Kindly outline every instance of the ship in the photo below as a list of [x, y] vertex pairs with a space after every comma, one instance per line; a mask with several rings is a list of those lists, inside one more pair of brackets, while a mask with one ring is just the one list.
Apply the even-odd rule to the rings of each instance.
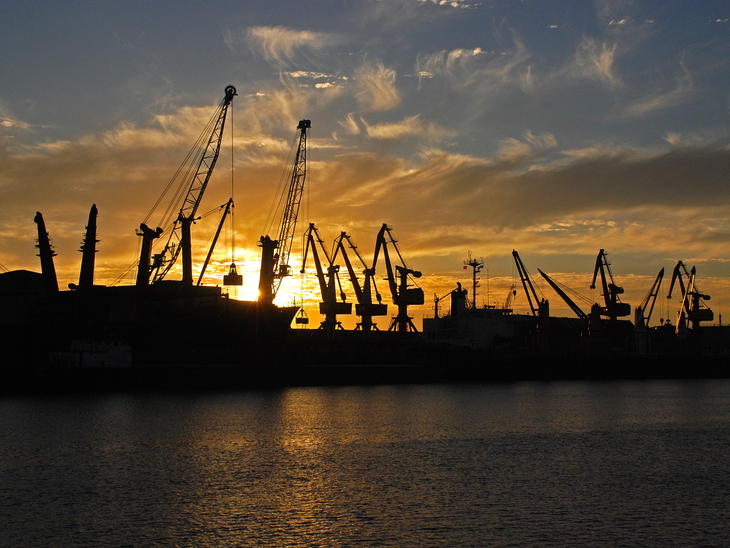
[[[200, 283], [225, 219], [233, 204], [232, 197], [224, 207], [220, 225], [196, 283], [192, 274], [191, 228], [219, 155], [228, 108], [236, 94], [235, 86], [227, 86], [222, 101], [186, 160], [193, 168], [177, 170], [185, 175], [176, 198], [180, 207], [168, 226], [152, 229], [142, 222], [136, 235], [141, 238], [141, 251], [136, 263], [136, 282], [132, 285], [98, 285], [94, 283], [97, 205], [91, 207], [81, 250], [83, 254], [78, 284], [70, 284], [67, 290], [59, 289], [51, 240], [41, 212], [35, 213], [41, 273], [21, 270], [0, 273], [0, 345], [3, 357], [0, 378], [3, 389], [43, 382], [50, 385], [60, 379], [81, 383], [103, 374], [88, 371], [116, 371], [103, 376], [112, 380], [129, 379], [135, 376], [149, 380], [153, 374], [173, 385], [181, 367], [187, 369], [187, 379], [195, 379], [195, 369], [235, 369], [242, 379], [276, 379], [276, 347], [285, 339], [299, 306], [278, 306], [273, 303], [282, 280], [292, 270], [287, 264], [306, 172], [306, 135], [311, 123], [304, 119], [298, 126], [300, 137], [291, 182], [292, 192], [283, 217], [279, 237], [261, 236], [262, 262], [259, 285], [260, 295], [254, 302], [234, 299], [220, 287]], [[223, 285], [242, 285], [242, 277], [232, 262]], [[155, 243], [165, 243], [160, 252], [153, 252]], [[172, 272], [181, 272], [182, 279], [172, 280]]]
[[[604, 302], [599, 304], [562, 285], [538, 268], [540, 275], [575, 314], [573, 318], [551, 316], [549, 302], [525, 267], [517, 251], [511, 252], [530, 310], [530, 314], [515, 314], [510, 305], [516, 286], [512, 286], [504, 306], [488, 305], [476, 306], [478, 275], [484, 261], [469, 256], [464, 267], [472, 267], [472, 300], [468, 301], [468, 291], [460, 285], [440, 298], [435, 296], [435, 315], [423, 319], [424, 342], [444, 360], [455, 365], [450, 378], [466, 381], [491, 380], [620, 379], [726, 377], [730, 374], [730, 326], [701, 324], [714, 320], [713, 311], [705, 304], [711, 297], [699, 291], [696, 281], [696, 267], [688, 270], [682, 260], [674, 267], [668, 298], [676, 285], [681, 293], [676, 323], [662, 319], [657, 327], [649, 325], [664, 274], [664, 268], [659, 272], [647, 294], [634, 311], [634, 323], [626, 319], [631, 313], [631, 305], [621, 302], [620, 296], [625, 290], [615, 282], [605, 250], [600, 248], [596, 260], [591, 288], [595, 288], [599, 278]], [[449, 297], [450, 313], [439, 315], [438, 302]], [[588, 313], [569, 296], [569, 292], [590, 306]]]

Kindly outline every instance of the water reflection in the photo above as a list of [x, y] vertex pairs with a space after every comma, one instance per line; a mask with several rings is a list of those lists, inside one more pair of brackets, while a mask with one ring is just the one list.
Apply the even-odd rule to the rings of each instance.
[[724, 381], [622, 383], [529, 383], [499, 386], [421, 386], [306, 389], [199, 395], [129, 395], [82, 398], [0, 400], [0, 513], [9, 545], [157, 545], [235, 546], [255, 544], [290, 546], [395, 545], [636, 544], [700, 543], [727, 538], [723, 506], [730, 493], [730, 465], [725, 455], [730, 438], [730, 383]]

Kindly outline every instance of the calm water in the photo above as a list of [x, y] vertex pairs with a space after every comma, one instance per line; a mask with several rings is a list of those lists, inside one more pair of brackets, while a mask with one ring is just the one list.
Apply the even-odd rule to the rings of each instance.
[[0, 400], [0, 546], [592, 546], [728, 546], [730, 530], [730, 381], [528, 384], [498, 386], [426, 386], [306, 389], [195, 395], [116, 395]]

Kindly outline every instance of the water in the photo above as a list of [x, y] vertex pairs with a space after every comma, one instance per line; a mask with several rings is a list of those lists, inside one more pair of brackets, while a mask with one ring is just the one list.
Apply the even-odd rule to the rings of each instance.
[[658, 546], [726, 546], [730, 535], [730, 381], [598, 383], [523, 383], [511, 385], [463, 385], [289, 389], [276, 391], [192, 395], [140, 394], [45, 398], [16, 398], [0, 400], [0, 546]]

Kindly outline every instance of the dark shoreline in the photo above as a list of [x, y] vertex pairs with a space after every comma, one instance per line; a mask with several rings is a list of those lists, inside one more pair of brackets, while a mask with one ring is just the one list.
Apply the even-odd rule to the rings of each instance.
[[674, 362], [665, 357], [628, 355], [607, 357], [585, 356], [580, 357], [525, 355], [482, 356], [481, 360], [474, 362], [475, 352], [450, 351], [448, 360], [442, 353], [434, 352], [431, 360], [411, 363], [300, 363], [206, 366], [151, 366], [120, 368], [17, 367], [0, 370], [0, 396], [70, 394], [160, 391], [185, 392], [272, 389], [295, 387], [390, 385], [449, 383], [511, 383], [518, 382], [650, 380], [667, 379], [685, 380], [730, 378], [730, 357], [701, 357]]

